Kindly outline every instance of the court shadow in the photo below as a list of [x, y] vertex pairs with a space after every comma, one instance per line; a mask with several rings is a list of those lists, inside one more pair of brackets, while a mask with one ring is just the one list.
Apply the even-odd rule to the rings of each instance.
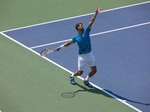
[[[89, 92], [95, 94], [97, 94], [105, 96], [111, 98], [115, 98], [107, 94], [103, 91], [94, 87], [90, 88], [85, 86], [79, 85], [81, 84], [76, 83], [76, 86], [80, 87], [82, 89], [80, 89], [76, 91], [70, 92], [65, 92], [61, 94], [62, 97], [67, 98], [72, 98], [78, 94], [81, 93], [86, 92], [84, 93]], [[147, 106], [150, 106], [150, 103], [145, 103], [137, 101], [132, 100], [121, 96], [116, 94], [109, 90], [105, 89], [104, 88], [105, 91], [113, 95], [122, 100], [126, 100], [126, 101], [139, 104]]]
[[78, 94], [81, 93], [86, 92], [84, 93], [88, 92], [101, 95], [112, 98], [114, 98], [109, 95], [105, 93], [99, 89], [98, 89], [94, 87], [90, 88], [85, 86], [79, 85], [81, 84], [76, 83], [76, 86], [80, 87], [82, 89], [76, 90], [78, 91], [68, 92], [63, 92], [61, 95], [62, 97], [67, 98], [72, 98]]
[[132, 100], [121, 96], [116, 94], [117, 93], [113, 93], [113, 92], [109, 90], [104, 90], [111, 94], [122, 100], [125, 100], [129, 102], [138, 104], [148, 106], [150, 106], [150, 103], [145, 103], [137, 101]]
[[[95, 94], [99, 94], [103, 95], [107, 97], [113, 98], [113, 97], [107, 94], [101, 90], [94, 87], [92, 88], [87, 88], [77, 83], [77, 87], [78, 86], [84, 90], [86, 92], [90, 92]], [[105, 91], [113, 95], [122, 100], [126, 100], [126, 101], [139, 104], [143, 105], [150, 106], [150, 103], [145, 103], [137, 101], [132, 100], [121, 96], [116, 94], [109, 90], [104, 89]]]
[[112, 98], [114, 97], [112, 97], [101, 90], [94, 87], [90, 88], [85, 86], [83, 86], [77, 83], [76, 85], [78, 86], [84, 90], [84, 92], [88, 92], [101, 95]]
[[77, 90], [76, 93], [83, 92], [89, 92], [90, 93], [102, 95], [107, 97], [114, 98], [112, 97], [101, 90], [94, 87], [90, 88], [86, 86], [84, 86], [80, 84], [76, 83], [77, 86], [81, 88], [81, 90]]

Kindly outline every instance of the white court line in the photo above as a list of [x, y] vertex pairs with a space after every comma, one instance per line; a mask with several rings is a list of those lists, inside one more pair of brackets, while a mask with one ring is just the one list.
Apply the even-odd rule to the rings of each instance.
[[64, 40], [55, 42], [44, 44], [36, 46], [31, 47], [29, 48], [34, 49], [47, 46], [52, 45], [53, 45], [61, 43], [66, 42], [72, 39], [66, 39], [68, 40]]
[[[45, 24], [57, 22], [67, 20], [76, 18], [85, 16], [93, 14], [94, 13], [88, 13], [90, 14], [86, 14], [78, 16], [67, 18], [53, 21], [42, 23], [28, 26], [17, 28], [12, 29], [3, 31], [0, 32], [0, 34], [4, 36], [18, 44], [32, 52], [39, 56], [40, 56], [39, 53], [36, 52], [30, 48], [29, 48], [26, 46], [17, 41], [5, 34], [4, 33], [9, 31], [18, 30], [20, 29], [32, 27]], [[112, 94], [106, 91], [100, 87], [92, 83], [93, 86], [101, 90], [107, 94], [111, 96], [121, 102], [133, 109], [137, 111], [138, 112], [142, 112], [142, 111], [131, 105], [125, 102], [125, 101], [118, 98]], [[101, 12], [106, 12], [120, 9], [125, 8], [131, 7], [133, 6], [140, 5], [148, 3], [150, 3], [150, 1], [146, 1], [148, 2], [144, 2], [131, 5], [121, 7], [107, 10]], [[57, 66], [66, 71], [71, 74], [74, 73], [60, 65], [49, 59], [45, 57], [43, 57], [43, 58]], [[101, 35], [98, 33], [96, 34], [92, 34], [91, 36], [97, 35]], [[109, 32], [120, 31], [115, 29], [114, 31], [107, 31]], [[78, 77], [82, 80], [84, 79], [82, 77]], [[105, 33], [101, 32], [101, 33], [105, 34], [106, 32]], [[122, 30], [124, 29], [119, 29]], [[135, 25], [134, 27], [136, 27]], [[132, 26], [131, 28], [133, 28]], [[148, 23], [149, 25], [149, 22]]]
[[[65, 18], [57, 20], [45, 22], [37, 24], [27, 26], [16, 28], [11, 29], [7, 30], [1, 31], [0, 32], [7, 32], [21, 29], [33, 27], [42, 25], [52, 23], [63, 21], [77, 18], [87, 16], [94, 14], [95, 13], [87, 13], [89, 14], [85, 14], [71, 17], [67, 18]], [[113, 11], [122, 9], [131, 7], [135, 6], [142, 5], [149, 3], [150, 3], [150, 1], [145, 1], [147, 2], [142, 2], [130, 5], [120, 7], [116, 8], [114, 8], [102, 11], [100, 12], [103, 13]]]
[[[106, 91], [100, 87], [92, 83], [91, 83], [94, 87], [98, 89], [111, 96], [117, 100], [128, 106], [133, 109], [137, 111], [138, 112], [142, 112], [142, 111], [133, 106], [129, 104], [123, 100], [118, 98], [112, 94]], [[19, 42], [7, 35], [2, 32], [0, 32], [0, 34], [6, 37], [14, 42], [27, 49], [32, 52], [41, 57], [39, 53], [38, 53], [30, 48], [26, 46]], [[71, 74], [73, 74], [73, 72], [69, 70], [58, 64], [51, 60], [46, 57], [42, 57], [43, 58], [53, 64], [57, 66], [62, 69]], [[78, 77], [79, 79], [84, 80], [82, 77]]]
[[[89, 35], [92, 36], [90, 37], [95, 36], [105, 34], [114, 32], [128, 29], [137, 27], [150, 24], [150, 22], [146, 22], [144, 23], [138, 24], [125, 27], [115, 29], [102, 32]], [[45, 44], [40, 45], [31, 47], [29, 48], [34, 49], [47, 46], [61, 43], [66, 42], [72, 39], [67, 39], [65, 40], [59, 41]]]
[[139, 24], [129, 26], [116, 29], [102, 32], [93, 34], [90, 36], [95, 36], [105, 34], [114, 32], [128, 29], [137, 27], [150, 24], [150, 22], [147, 22]]

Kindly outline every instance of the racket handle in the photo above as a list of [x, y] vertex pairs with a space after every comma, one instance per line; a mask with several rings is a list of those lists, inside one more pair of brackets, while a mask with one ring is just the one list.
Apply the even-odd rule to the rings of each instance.
[[60, 46], [53, 51], [59, 51], [63, 46], [64, 48], [64, 44]]
[[60, 48], [64, 47], [64, 43], [63, 45], [59, 46]]

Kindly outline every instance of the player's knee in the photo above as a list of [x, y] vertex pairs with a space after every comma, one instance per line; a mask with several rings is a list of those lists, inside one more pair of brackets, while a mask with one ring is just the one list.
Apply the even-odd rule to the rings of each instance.
[[95, 65], [93, 68], [92, 66], [92, 73], [95, 74], [97, 73], [97, 69]]
[[93, 70], [92, 68], [92, 73], [95, 74], [97, 73], [97, 69], [95, 67]]
[[91, 71], [93, 72], [91, 73], [96, 74], [97, 73], [97, 69], [95, 69]]

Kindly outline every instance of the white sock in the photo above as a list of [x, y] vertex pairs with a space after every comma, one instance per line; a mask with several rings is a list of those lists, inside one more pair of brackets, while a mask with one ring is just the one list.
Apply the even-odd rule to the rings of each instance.
[[89, 81], [89, 77], [88, 75], [85, 79], [85, 81]]
[[74, 74], [72, 74], [71, 77], [74, 77]]

